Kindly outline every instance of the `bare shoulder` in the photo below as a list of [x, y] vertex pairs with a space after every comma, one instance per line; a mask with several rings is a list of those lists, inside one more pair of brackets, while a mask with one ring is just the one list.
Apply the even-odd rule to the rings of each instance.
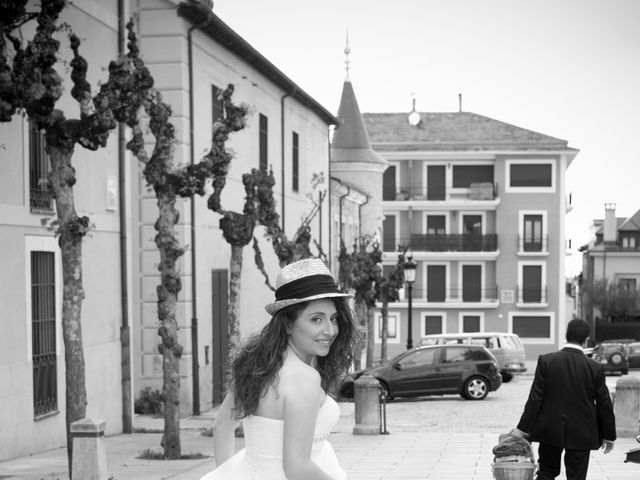
[[279, 388], [284, 395], [288, 397], [298, 397], [296, 398], [321, 396], [322, 392], [321, 385], [321, 378], [319, 372], [314, 368], [301, 362], [285, 362], [279, 372]]

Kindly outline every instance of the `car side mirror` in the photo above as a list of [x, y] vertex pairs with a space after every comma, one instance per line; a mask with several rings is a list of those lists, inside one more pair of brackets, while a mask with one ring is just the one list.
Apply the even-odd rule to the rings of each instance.
[[395, 363], [393, 366], [393, 368], [400, 371], [403, 368], [401, 363]]

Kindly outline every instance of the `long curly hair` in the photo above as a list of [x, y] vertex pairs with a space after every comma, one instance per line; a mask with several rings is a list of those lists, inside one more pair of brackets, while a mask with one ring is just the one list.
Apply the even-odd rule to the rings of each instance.
[[[235, 407], [234, 413], [235, 419], [241, 419], [255, 413], [260, 399], [265, 393], [268, 387], [275, 383], [277, 389], [278, 376], [289, 341], [288, 331], [296, 319], [309, 302], [304, 302], [284, 308], [274, 314], [270, 322], [258, 333], [251, 335], [241, 346], [231, 362], [231, 372], [230, 386], [234, 394]], [[339, 332], [326, 356], [317, 358], [316, 366], [321, 378], [321, 386], [326, 393], [334, 393], [337, 386], [349, 370], [353, 362], [356, 342], [359, 332], [356, 326], [353, 313], [344, 297], [332, 298], [337, 311]]]

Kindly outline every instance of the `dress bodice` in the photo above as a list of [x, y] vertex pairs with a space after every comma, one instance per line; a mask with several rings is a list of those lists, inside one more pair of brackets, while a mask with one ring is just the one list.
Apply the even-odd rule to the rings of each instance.
[[[277, 459], [281, 461], [283, 452], [283, 439], [284, 421], [255, 415], [243, 419], [246, 454], [248, 460], [260, 464], [261, 460], [272, 459]], [[340, 411], [336, 402], [328, 395], [319, 410], [316, 422], [311, 456], [312, 458], [321, 451], [324, 442], [339, 419]]]
[[[210, 473], [201, 478], [201, 480], [286, 480], [283, 464], [284, 421], [255, 415], [242, 419], [245, 441], [245, 448]], [[311, 459], [334, 480], [346, 480], [346, 473], [340, 466], [335, 453], [327, 438], [338, 420], [340, 413], [338, 404], [330, 396], [326, 398], [319, 410], [316, 422], [311, 454]]]

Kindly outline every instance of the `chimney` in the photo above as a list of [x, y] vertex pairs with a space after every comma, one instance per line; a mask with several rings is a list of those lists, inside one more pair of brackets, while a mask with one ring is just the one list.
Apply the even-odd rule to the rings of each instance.
[[617, 239], [617, 222], [615, 213], [616, 205], [615, 203], [605, 203], [605, 215], [603, 227], [603, 240], [605, 244], [615, 244]]

